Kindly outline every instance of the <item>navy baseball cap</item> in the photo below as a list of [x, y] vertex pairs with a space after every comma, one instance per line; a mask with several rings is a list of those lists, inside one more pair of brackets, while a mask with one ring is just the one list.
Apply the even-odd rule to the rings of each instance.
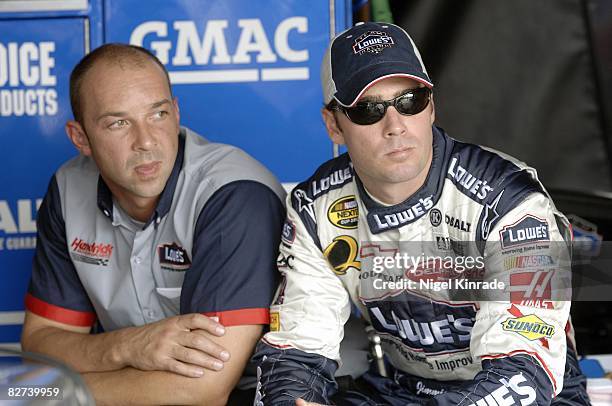
[[379, 80], [390, 77], [405, 77], [413, 79], [432, 89], [433, 84], [428, 75], [419, 52], [411, 37], [400, 27], [391, 23], [361, 22], [341, 33], [332, 40], [323, 60], [321, 70], [321, 78], [325, 105], [335, 99], [340, 104], [346, 107], [354, 105], [364, 92]]

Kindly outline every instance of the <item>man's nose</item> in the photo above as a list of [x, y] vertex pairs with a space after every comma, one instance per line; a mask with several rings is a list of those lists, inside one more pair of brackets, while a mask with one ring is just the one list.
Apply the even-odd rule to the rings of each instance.
[[404, 134], [406, 131], [404, 121], [401, 114], [396, 110], [394, 106], [389, 106], [384, 117], [383, 116], [384, 134], [386, 136], [395, 136]]
[[145, 124], [134, 124], [132, 129], [133, 141], [134, 149], [139, 150], [149, 150], [158, 143], [157, 142], [153, 132]]

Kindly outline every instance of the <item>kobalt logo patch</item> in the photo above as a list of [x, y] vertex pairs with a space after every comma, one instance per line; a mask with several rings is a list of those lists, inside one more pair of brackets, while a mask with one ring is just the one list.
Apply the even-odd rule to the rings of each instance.
[[354, 195], [343, 197], [333, 202], [330, 206], [327, 212], [328, 219], [334, 226], [345, 229], [353, 229], [357, 228], [359, 212], [357, 202]]
[[109, 243], [87, 242], [77, 237], [75, 238], [71, 244], [71, 256], [73, 260], [95, 265], [107, 266], [112, 255], [113, 245]]
[[515, 223], [504, 227], [500, 232], [501, 248], [509, 248], [514, 246], [526, 244], [538, 241], [549, 241], [549, 229], [547, 221], [536, 217], [532, 215], [528, 214]]
[[468, 232], [472, 231], [471, 230], [471, 223], [468, 222], [464, 220], [447, 215], [445, 215], [445, 221], [448, 225], [457, 229], [461, 231]]
[[429, 215], [432, 226], [439, 226], [441, 223], [442, 219], [442, 215], [439, 209], [433, 209], [430, 211], [430, 215]]
[[353, 50], [354, 54], [360, 55], [366, 52], [377, 53], [381, 52], [383, 49], [388, 48], [394, 45], [394, 39], [386, 33], [381, 31], [368, 31], [356, 39], [353, 46]]
[[172, 271], [184, 271], [190, 268], [191, 262], [185, 249], [176, 243], [166, 244], [158, 246], [159, 259], [161, 267]]

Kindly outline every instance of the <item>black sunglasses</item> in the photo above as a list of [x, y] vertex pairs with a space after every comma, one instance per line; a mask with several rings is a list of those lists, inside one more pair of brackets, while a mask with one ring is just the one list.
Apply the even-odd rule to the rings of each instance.
[[431, 94], [431, 90], [426, 87], [418, 87], [420, 88], [411, 89], [400, 95], [392, 99], [384, 101], [360, 102], [356, 103], [354, 107], [345, 107], [338, 104], [334, 101], [329, 104], [327, 108], [330, 110], [336, 110], [343, 111], [350, 121], [359, 125], [371, 125], [381, 120], [384, 116], [388, 107], [393, 106], [401, 115], [414, 115], [423, 111], [429, 103]]

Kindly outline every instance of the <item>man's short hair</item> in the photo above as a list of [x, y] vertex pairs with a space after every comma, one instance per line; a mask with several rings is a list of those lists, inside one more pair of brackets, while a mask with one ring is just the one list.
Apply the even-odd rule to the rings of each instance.
[[151, 61], [158, 65], [163, 71], [166, 77], [170, 93], [172, 94], [172, 90], [169, 75], [165, 67], [157, 57], [148, 50], [142, 47], [134, 45], [118, 43], [108, 43], [97, 48], [82, 58], [72, 71], [70, 77], [70, 99], [71, 107], [75, 120], [83, 125], [81, 89], [83, 81], [88, 71], [92, 69], [98, 62], [102, 61], [113, 64], [117, 64], [122, 67], [128, 66], [144, 67], [147, 61]]

